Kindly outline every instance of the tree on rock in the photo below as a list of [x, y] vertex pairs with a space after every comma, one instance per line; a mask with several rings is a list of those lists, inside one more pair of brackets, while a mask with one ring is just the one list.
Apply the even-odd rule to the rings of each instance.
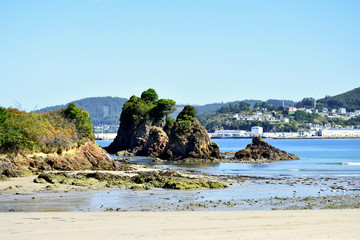
[[190, 120], [193, 118], [196, 118], [196, 112], [195, 108], [189, 105], [186, 105], [184, 108], [179, 114], [177, 118], [177, 121], [181, 121]]
[[147, 102], [153, 102], [158, 100], [158, 95], [154, 89], [149, 89], [145, 91], [141, 94], [141, 99], [142, 99]]
[[170, 132], [169, 141], [168, 145], [166, 149], [161, 157], [166, 159], [175, 160], [179, 160], [187, 158], [204, 159], [218, 158], [220, 157], [218, 144], [210, 142], [210, 138], [207, 131], [200, 123], [196, 118], [196, 112], [194, 107], [187, 105], [179, 114], [175, 123]]
[[141, 152], [145, 145], [149, 137], [149, 133], [152, 126], [156, 126], [161, 127], [165, 124], [163, 119], [175, 109], [175, 101], [168, 99], [158, 99], [158, 95], [154, 89], [148, 89], [142, 93], [140, 98], [135, 96], [133, 96], [124, 104], [120, 118], [120, 125], [117, 136], [113, 142], [105, 149], [110, 153], [115, 153], [119, 151], [126, 150], [134, 153]]

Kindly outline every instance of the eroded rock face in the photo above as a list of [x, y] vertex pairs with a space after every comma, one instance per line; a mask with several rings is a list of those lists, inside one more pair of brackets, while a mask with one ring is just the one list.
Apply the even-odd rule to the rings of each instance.
[[88, 142], [78, 148], [70, 154], [66, 154], [66, 153], [62, 156], [57, 155], [45, 154], [35, 157], [31, 155], [29, 156], [11, 156], [4, 158], [0, 159], [0, 170], [4, 171], [6, 169], [18, 170], [21, 171], [30, 170], [34, 171], [43, 170], [49, 171], [54, 170], [120, 170], [125, 167], [119, 163], [115, 162], [105, 151], [92, 142]]
[[163, 155], [161, 155], [161, 158], [173, 160], [179, 160], [187, 158], [202, 159], [220, 158], [219, 148], [217, 144], [213, 142], [210, 142], [210, 138], [206, 130], [195, 117], [191, 120], [183, 121], [176, 122], [174, 126], [171, 131], [170, 138], [168, 145]]
[[169, 141], [169, 139], [167, 135], [163, 129], [159, 127], [153, 126], [150, 130], [148, 139], [144, 148], [141, 155], [145, 155], [153, 157], [157, 157], [161, 155], [164, 151]]
[[260, 137], [254, 137], [251, 144], [248, 144], [246, 148], [235, 153], [234, 159], [240, 160], [244, 162], [267, 163], [275, 161], [284, 160], [294, 160], [299, 159], [296, 155], [288, 153], [287, 152], [274, 147], [266, 142]]

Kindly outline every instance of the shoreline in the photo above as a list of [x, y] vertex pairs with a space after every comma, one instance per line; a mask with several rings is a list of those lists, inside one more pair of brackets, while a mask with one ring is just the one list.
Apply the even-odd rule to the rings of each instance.
[[[297, 137], [279, 137], [269, 138], [272, 139], [360, 139], [360, 137], [323, 137], [319, 136], [303, 137], [299, 136]], [[108, 135], [103, 133], [104, 134], [94, 134], [97, 136], [95, 140], [98, 141], [112, 141], [116, 138], [113, 135], [117, 133], [108, 133]], [[215, 137], [211, 137], [211, 135], [208, 136], [212, 139], [250, 139], [253, 137], [233, 137], [225, 138]]]
[[[115, 185], [95, 184], [91, 181], [84, 181], [79, 185], [58, 182], [53, 184], [48, 182], [38, 183], [33, 182], [39, 175], [33, 175], [25, 177], [11, 178], [7, 181], [0, 181], [0, 212], [15, 211], [106, 211], [165, 211], [222, 211], [274, 210], [297, 209], [323, 209], [360, 208], [360, 188], [360, 176], [319, 176], [265, 177], [241, 175], [237, 176], [215, 175], [202, 174], [195, 171], [176, 171], [181, 175], [194, 179], [200, 179], [204, 181], [213, 181], [228, 185], [228, 187], [215, 189], [207, 188], [195, 188], [191, 190], [152, 188], [126, 188]], [[136, 164], [136, 170], [128, 171], [75, 171], [67, 174], [73, 175], [78, 174], [97, 173], [133, 176], [139, 171], [155, 172], [161, 169]], [[65, 173], [61, 171], [57, 173]]]
[[9, 213], [0, 213], [0, 239], [35, 239], [40, 240], [51, 239], [55, 240], [62, 239], [121, 239], [230, 239], [358, 239], [358, 227], [360, 223], [360, 209], [355, 209], [347, 210], [300, 210], [278, 211], [246, 211], [238, 212], [234, 211], [216, 212], [153, 212], [97, 213], [51, 212]]

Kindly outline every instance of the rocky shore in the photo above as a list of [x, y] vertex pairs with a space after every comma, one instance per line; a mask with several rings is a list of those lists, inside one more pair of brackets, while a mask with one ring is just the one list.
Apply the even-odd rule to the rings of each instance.
[[[196, 171], [180, 171], [162, 170], [144, 165], [125, 165], [131, 170], [113, 171], [96, 171], [92, 170], [80, 171], [45, 171], [35, 175], [13, 178], [8, 178], [4, 181], [0, 181], [0, 193], [2, 197], [0, 211], [26, 211], [27, 207], [25, 203], [40, 204], [49, 197], [56, 203], [57, 199], [56, 210], [63, 204], [61, 198], [69, 198], [69, 202], [76, 202], [78, 197], [90, 194], [95, 191], [105, 197], [93, 211], [188, 211], [211, 210], [271, 210], [300, 209], [359, 208], [360, 177], [280, 177], [228, 176], [203, 174]], [[106, 201], [110, 197], [129, 199], [125, 202]], [[68, 210], [79, 207], [86, 209], [86, 205], [82, 206], [76, 204], [63, 207]], [[81, 191], [81, 195], [76, 194]]]
[[251, 144], [248, 144], [246, 148], [235, 153], [233, 160], [234, 159], [240, 162], [247, 163], [270, 163], [275, 161], [286, 160], [295, 160], [300, 159], [296, 155], [288, 153], [287, 152], [274, 147], [268, 143], [264, 141], [261, 137], [253, 137]]
[[127, 167], [115, 161], [101, 148], [95, 143], [90, 140], [79, 147], [60, 153], [52, 153], [46, 154], [42, 153], [20, 154], [4, 154], [0, 155], [0, 176], [14, 177], [21, 176], [27, 173], [41, 171], [51, 171], [56, 170], [60, 171], [81, 170], [125, 170]]

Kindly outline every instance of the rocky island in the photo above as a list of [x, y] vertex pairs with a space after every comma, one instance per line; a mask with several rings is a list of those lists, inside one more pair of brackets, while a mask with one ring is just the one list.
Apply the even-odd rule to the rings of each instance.
[[248, 163], [270, 163], [275, 161], [284, 160], [293, 160], [300, 159], [296, 155], [288, 153], [287, 152], [274, 147], [268, 143], [263, 140], [260, 136], [257, 136], [252, 139], [252, 143], [248, 144], [246, 148], [235, 153], [234, 158], [237, 161]]
[[175, 120], [167, 116], [174, 110], [175, 102], [169, 99], [158, 99], [158, 96], [154, 89], [149, 89], [142, 93], [141, 97], [132, 96], [124, 105], [120, 118], [120, 125], [116, 139], [104, 149], [111, 154], [125, 155], [130, 154], [144, 156], [158, 157], [167, 160], [187, 160], [191, 159], [202, 160], [214, 160], [220, 158], [219, 148], [217, 144], [210, 141], [209, 135], [205, 129], [196, 118], [196, 112], [194, 107], [187, 105], [179, 114]]

